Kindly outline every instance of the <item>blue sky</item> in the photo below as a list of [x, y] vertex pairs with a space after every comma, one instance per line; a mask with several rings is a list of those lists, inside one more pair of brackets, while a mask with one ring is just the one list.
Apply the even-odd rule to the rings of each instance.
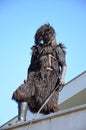
[[30, 63], [31, 51], [31, 47], [34, 43], [34, 36], [36, 31], [42, 24], [49, 23], [53, 26], [56, 31], [56, 38], [58, 42], [60, 42], [64, 43], [67, 48], [66, 50], [67, 52], [66, 57], [67, 67], [67, 71], [65, 79], [66, 83], [81, 73], [86, 70], [86, 17], [86, 4], [85, 0], [42, 0], [44, 1], [38, 0], [0, 0], [0, 125], [4, 124], [5, 123], [12, 118], [17, 115], [17, 104], [13, 101], [11, 99], [12, 94], [15, 90], [23, 81], [26, 78], [27, 74], [27, 69]]

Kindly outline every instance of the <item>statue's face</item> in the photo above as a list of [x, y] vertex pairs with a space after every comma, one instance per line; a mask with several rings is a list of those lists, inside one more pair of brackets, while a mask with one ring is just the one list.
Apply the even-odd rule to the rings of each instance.
[[35, 42], [37, 45], [41, 43], [42, 44], [46, 43], [47, 44], [51, 42], [52, 41], [52, 37], [55, 37], [55, 30], [48, 24], [49, 25], [46, 24], [42, 26], [37, 30], [37, 31], [35, 35]]
[[54, 35], [52, 31], [53, 30], [51, 30], [47, 29], [49, 30], [45, 30], [43, 38], [44, 42], [48, 43], [49, 42], [53, 40], [55, 36]]

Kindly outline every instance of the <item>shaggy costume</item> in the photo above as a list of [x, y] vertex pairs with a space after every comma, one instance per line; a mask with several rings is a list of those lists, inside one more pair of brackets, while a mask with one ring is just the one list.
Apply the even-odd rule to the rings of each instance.
[[[13, 99], [19, 103], [22, 102], [27, 102], [30, 110], [32, 112], [36, 112], [39, 110], [43, 103], [47, 98], [52, 91], [56, 85], [57, 81], [59, 85], [59, 76], [61, 73], [61, 67], [64, 65], [66, 65], [65, 60], [65, 53], [63, 44], [59, 44], [57, 45], [55, 38], [55, 31], [49, 24], [45, 24], [38, 29], [35, 36], [35, 44], [32, 48], [32, 52], [31, 63], [28, 69], [28, 72], [27, 79], [24, 83], [19, 86], [17, 90], [13, 93], [12, 99]], [[48, 102], [41, 111], [41, 113], [45, 114], [49, 114], [49, 113], [58, 111], [58, 96], [59, 92], [57, 90]]]

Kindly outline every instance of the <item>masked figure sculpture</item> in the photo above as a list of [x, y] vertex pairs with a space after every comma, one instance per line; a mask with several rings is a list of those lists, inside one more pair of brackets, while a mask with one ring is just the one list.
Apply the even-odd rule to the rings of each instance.
[[[40, 27], [37, 31], [35, 35], [35, 43], [33, 47], [32, 48], [32, 52], [31, 61], [30, 65], [28, 69], [27, 78], [24, 82], [24, 83], [19, 86], [13, 94], [12, 99], [14, 99], [18, 104], [18, 122], [25, 121], [26, 119], [26, 115], [28, 107], [30, 111], [34, 113], [35, 113], [39, 110], [43, 103], [54, 88], [57, 82], [59, 83], [57, 84], [64, 84], [64, 79], [66, 70], [65, 53], [65, 48], [63, 44], [57, 44], [55, 36], [55, 31], [52, 26], [49, 25], [51, 24], [44, 24], [44, 25]], [[58, 97], [59, 93], [60, 92], [56, 91], [55, 92], [53, 95], [47, 103], [42, 109], [39, 113], [48, 114], [52, 112], [57, 112], [58, 110]], [[60, 75], [60, 79], [59, 77]]]

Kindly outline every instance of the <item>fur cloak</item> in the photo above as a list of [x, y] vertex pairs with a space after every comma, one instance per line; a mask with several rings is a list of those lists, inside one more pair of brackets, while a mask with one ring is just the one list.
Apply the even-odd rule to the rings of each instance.
[[[41, 44], [35, 45], [32, 48], [32, 52], [31, 63], [28, 69], [27, 81], [20, 85], [13, 94], [12, 99], [13, 99], [18, 102], [20, 102], [24, 101], [28, 102], [28, 105], [31, 112], [37, 112], [39, 110], [43, 103], [47, 98], [50, 94], [54, 88], [57, 82], [59, 77], [60, 67], [61, 66], [64, 64], [65, 64], [65, 57], [64, 48], [62, 44], [56, 45], [58, 44], [52, 45], [50, 44], [48, 45], [40, 43]], [[57, 90], [48, 102], [41, 111], [41, 113], [47, 114], [51, 112], [55, 112], [58, 111], [58, 97], [59, 93]]]

